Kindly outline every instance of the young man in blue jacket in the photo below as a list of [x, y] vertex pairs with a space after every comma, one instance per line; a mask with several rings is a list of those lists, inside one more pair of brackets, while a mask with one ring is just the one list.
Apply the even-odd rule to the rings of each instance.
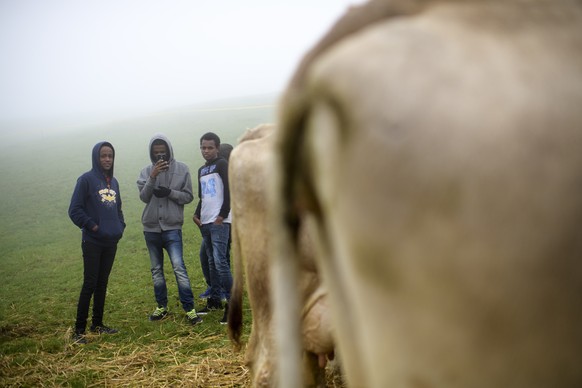
[[118, 183], [113, 174], [115, 154], [113, 146], [108, 142], [100, 142], [93, 147], [92, 156], [92, 169], [79, 177], [73, 193], [68, 212], [69, 216], [75, 225], [82, 229], [82, 247], [84, 266], [84, 279], [78, 303], [75, 330], [73, 334], [73, 341], [80, 344], [86, 344], [85, 332], [91, 298], [93, 298], [92, 332], [110, 334], [118, 331], [103, 324], [103, 317], [105, 300], [108, 281], [115, 257], [118, 243], [126, 226], [122, 210], [122, 202]]
[[199, 311], [199, 314], [207, 314], [210, 310], [222, 309], [222, 291], [226, 300], [224, 315], [220, 322], [222, 324], [227, 324], [228, 306], [233, 279], [227, 257], [231, 218], [230, 211], [230, 195], [228, 179], [228, 164], [227, 160], [219, 156], [220, 138], [215, 134], [210, 132], [203, 135], [200, 140], [200, 148], [202, 155], [206, 162], [198, 171], [198, 181], [199, 201], [193, 217], [194, 222], [200, 227], [202, 237], [208, 260], [211, 294], [208, 299], [206, 307]]
[[[198, 296], [202, 299], [207, 299], [211, 296], [212, 292], [210, 285], [210, 273], [208, 257], [204, 241], [202, 241], [199, 253], [201, 266], [204, 277], [207, 285], [207, 289], [201, 294]], [[233, 145], [226, 143], [221, 143], [219, 149], [218, 156], [223, 157], [228, 163], [231, 151], [233, 150]], [[230, 267], [230, 258], [231, 240], [232, 242], [231, 234], [229, 234], [229, 243], [228, 241], [226, 256], [229, 267]], [[226, 293], [221, 288], [221, 295], [222, 299], [226, 299]]]

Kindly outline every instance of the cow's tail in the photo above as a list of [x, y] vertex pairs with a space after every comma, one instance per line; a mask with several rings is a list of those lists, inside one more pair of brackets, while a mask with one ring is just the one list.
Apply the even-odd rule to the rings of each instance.
[[273, 217], [274, 231], [272, 250], [273, 265], [271, 274], [273, 289], [274, 330], [277, 350], [277, 363], [275, 380], [279, 387], [298, 387], [303, 386], [301, 379], [302, 374], [301, 367], [302, 346], [300, 334], [300, 317], [298, 285], [298, 265], [296, 247], [294, 243], [296, 237], [297, 225], [287, 219], [289, 207], [284, 204], [285, 200], [280, 196], [282, 188], [289, 182], [278, 175], [274, 180], [277, 194], [274, 196], [272, 206], [280, 212]]
[[298, 249], [300, 222], [296, 195], [298, 176], [301, 172], [303, 121], [305, 114], [301, 101], [293, 100], [294, 95], [290, 94], [280, 113], [280, 122], [283, 123], [275, 138], [274, 166], [277, 173], [273, 175], [270, 202], [273, 226], [272, 253], [272, 270], [274, 329], [277, 348], [277, 363], [275, 380], [279, 387], [299, 387], [304, 385], [302, 379], [302, 355], [300, 295], [298, 291], [299, 277], [299, 254]]
[[228, 328], [229, 336], [237, 351], [239, 351], [241, 347], [241, 338], [243, 326], [243, 300], [244, 280], [243, 267], [238, 232], [237, 234], [236, 222], [232, 222], [232, 256], [233, 272], [233, 283], [231, 291], [231, 297], [229, 302], [228, 321]]

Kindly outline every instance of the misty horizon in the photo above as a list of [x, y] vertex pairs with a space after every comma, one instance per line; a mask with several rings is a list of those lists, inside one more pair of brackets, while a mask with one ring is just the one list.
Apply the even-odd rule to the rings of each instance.
[[285, 1], [251, 0], [244, 3], [227, 0], [220, 4], [173, 0], [163, 3], [153, 0], [104, 1], [96, 3], [80, 3], [73, 0], [54, 0], [46, 1], [24, 0], [16, 2], [0, 2], [0, 50], [3, 60], [0, 64], [0, 124], [48, 121], [70, 121], [130, 117], [218, 100], [268, 94], [276, 95], [283, 90], [302, 57], [346, 10], [348, 6], [362, 1], [356, 0], [321, 0], [315, 8], [308, 0]]
[[131, 109], [126, 108], [106, 107], [99, 109], [84, 111], [80, 111], [33, 117], [22, 117], [0, 118], [0, 132], [8, 130], [16, 130], [37, 129], [43, 127], [49, 127], [62, 128], [72, 126], [86, 126], [104, 124], [119, 121], [138, 119], [150, 116], [163, 115], [188, 111], [205, 111], [209, 109], [223, 109], [228, 110], [241, 108], [240, 103], [248, 106], [275, 105], [281, 92], [234, 96], [225, 96], [220, 98], [163, 105], [142, 106]]

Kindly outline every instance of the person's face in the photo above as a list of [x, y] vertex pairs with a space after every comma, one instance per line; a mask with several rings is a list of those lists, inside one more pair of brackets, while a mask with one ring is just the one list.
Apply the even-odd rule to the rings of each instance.
[[212, 160], [217, 158], [219, 150], [214, 141], [215, 140], [202, 140], [200, 147], [203, 158], [208, 161]]
[[161, 155], [166, 155], [167, 157], [167, 149], [166, 145], [160, 144], [162, 145], [153, 145], [152, 149], [153, 157], [154, 155], [154, 160], [157, 160], [158, 156]]
[[103, 146], [100, 150], [100, 167], [101, 167], [103, 171], [108, 172], [111, 170], [113, 163], [114, 157], [112, 148], [108, 146]]

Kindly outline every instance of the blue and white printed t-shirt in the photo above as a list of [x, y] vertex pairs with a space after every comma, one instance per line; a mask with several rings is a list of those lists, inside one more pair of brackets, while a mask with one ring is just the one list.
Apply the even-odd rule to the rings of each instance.
[[201, 201], [200, 208], [200, 219], [202, 224], [213, 223], [219, 215], [223, 217], [223, 222], [231, 223], [230, 198], [228, 182], [228, 162], [222, 158], [218, 158], [213, 161], [206, 164], [200, 168], [198, 172], [199, 178], [199, 193]]

